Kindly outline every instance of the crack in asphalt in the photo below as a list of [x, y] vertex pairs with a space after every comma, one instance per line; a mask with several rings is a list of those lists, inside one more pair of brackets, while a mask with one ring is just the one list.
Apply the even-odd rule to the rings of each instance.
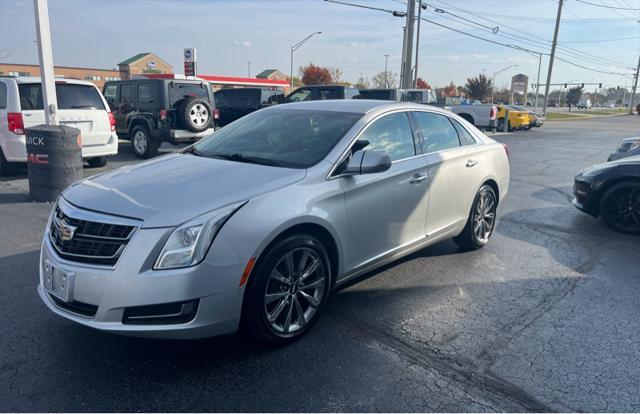
[[[498, 407], [511, 411], [551, 412], [550, 407], [526, 393], [523, 389], [506, 381], [490, 372], [482, 373], [478, 370], [478, 365], [472, 360], [443, 354], [437, 348], [433, 348], [423, 343], [424, 347], [418, 347], [407, 343], [397, 337], [382, 330], [369, 323], [350, 316], [327, 310], [327, 315], [349, 328], [351, 332], [376, 344], [381, 348], [396, 353], [400, 357], [424, 368], [434, 370], [440, 375], [461, 385], [461, 389], [475, 401], [474, 397], [480, 397], [491, 400], [495, 405], [492, 410]], [[505, 407], [505, 401], [510, 403]]]

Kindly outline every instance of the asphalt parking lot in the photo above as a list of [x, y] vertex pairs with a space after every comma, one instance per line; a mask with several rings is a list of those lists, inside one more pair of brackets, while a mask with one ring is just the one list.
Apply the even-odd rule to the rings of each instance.
[[[479, 251], [460, 253], [451, 240], [434, 245], [369, 275], [333, 295], [326, 312], [309, 335], [287, 347], [269, 350], [235, 336], [194, 342], [138, 339], [111, 335], [84, 328], [51, 314], [36, 294], [39, 245], [51, 204], [28, 202], [25, 172], [0, 180], [0, 300], [6, 312], [0, 323], [0, 411], [559, 411], [640, 411], [640, 239], [610, 231], [603, 223], [576, 210], [570, 203], [573, 175], [582, 168], [605, 160], [621, 138], [640, 134], [640, 116], [619, 116], [578, 121], [550, 122], [541, 128], [496, 137], [510, 146], [512, 178], [510, 194], [500, 207], [497, 229], [489, 245]], [[120, 155], [110, 162], [109, 168], [137, 161], [124, 144]], [[101, 171], [85, 169], [85, 175]]]

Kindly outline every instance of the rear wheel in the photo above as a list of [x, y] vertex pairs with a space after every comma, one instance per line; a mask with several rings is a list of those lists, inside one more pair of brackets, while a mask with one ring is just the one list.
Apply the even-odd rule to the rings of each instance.
[[106, 156], [99, 156], [101, 157], [96, 157], [88, 159], [87, 161], [90, 167], [93, 168], [100, 168], [106, 166], [108, 161], [108, 157]]
[[465, 249], [474, 250], [483, 247], [489, 240], [495, 226], [495, 222], [498, 202], [495, 192], [491, 186], [486, 184], [481, 187], [476, 196], [469, 215], [468, 220], [462, 232], [454, 238], [455, 243]]
[[157, 154], [160, 144], [160, 140], [152, 138], [148, 129], [141, 125], [137, 125], [132, 129], [131, 136], [131, 148], [135, 155], [140, 158], [149, 158]]
[[630, 234], [640, 234], [640, 183], [634, 182], [623, 182], [613, 186], [613, 187], [606, 191], [601, 200], [600, 208], [600, 212], [605, 222], [612, 228], [617, 231]]
[[320, 240], [306, 235], [294, 235], [284, 239], [268, 250], [260, 260], [251, 276], [245, 297], [243, 313], [243, 325], [252, 336], [262, 342], [273, 345], [283, 344], [299, 338], [305, 334], [317, 320], [327, 301], [330, 290], [331, 272], [327, 253]]

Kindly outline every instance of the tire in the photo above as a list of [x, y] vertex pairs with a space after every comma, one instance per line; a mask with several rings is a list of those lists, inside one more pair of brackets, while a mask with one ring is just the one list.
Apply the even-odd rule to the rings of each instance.
[[8, 162], [7, 162], [5, 157], [4, 156], [2, 149], [0, 147], [0, 176], [5, 176], [11, 174], [13, 171], [13, 166]]
[[93, 168], [100, 168], [106, 166], [108, 161], [108, 157], [106, 156], [99, 156], [101, 157], [96, 157], [88, 159], [87, 161], [90, 167]]
[[[242, 329], [257, 341], [270, 345], [282, 345], [299, 339], [313, 326], [324, 308], [329, 297], [331, 285], [331, 270], [329, 259], [325, 248], [320, 241], [312, 236], [298, 234], [287, 237], [273, 245], [259, 260], [251, 275], [244, 298], [242, 317]], [[306, 272], [299, 269], [314, 270], [305, 276]]]
[[178, 116], [179, 114], [179, 121], [182, 126], [192, 132], [200, 132], [204, 131], [210, 127], [213, 121], [212, 113], [210, 105], [205, 101], [201, 99], [193, 97], [188, 97], [183, 100], [179, 107]]
[[600, 214], [607, 225], [613, 229], [619, 232], [630, 234], [640, 235], [640, 182], [630, 182], [622, 182], [613, 186], [604, 193], [600, 202]]
[[149, 158], [157, 154], [160, 144], [160, 140], [152, 138], [147, 127], [140, 125], [135, 125], [131, 132], [130, 139], [131, 149], [136, 156], [143, 159]]
[[[484, 184], [480, 189], [476, 195], [466, 224], [462, 232], [454, 238], [454, 242], [466, 250], [475, 250], [481, 248], [488, 243], [489, 239], [493, 232], [495, 225], [496, 214], [498, 201], [495, 192], [491, 186]], [[479, 214], [484, 214], [484, 220], [479, 219]], [[478, 225], [486, 227], [477, 228]]]

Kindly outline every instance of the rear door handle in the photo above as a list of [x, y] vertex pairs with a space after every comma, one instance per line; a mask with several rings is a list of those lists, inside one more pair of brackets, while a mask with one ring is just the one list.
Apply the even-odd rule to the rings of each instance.
[[429, 178], [427, 174], [415, 174], [410, 180], [409, 182], [413, 184], [422, 182], [423, 181]]
[[473, 167], [479, 163], [477, 161], [472, 159], [468, 159], [466, 163], [466, 167], [470, 168]]

